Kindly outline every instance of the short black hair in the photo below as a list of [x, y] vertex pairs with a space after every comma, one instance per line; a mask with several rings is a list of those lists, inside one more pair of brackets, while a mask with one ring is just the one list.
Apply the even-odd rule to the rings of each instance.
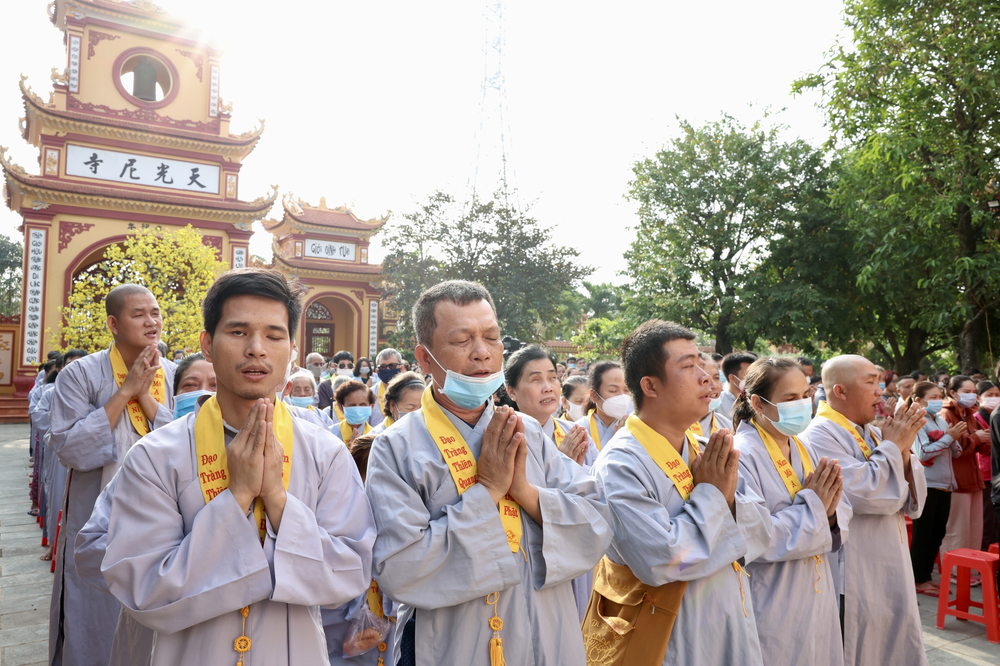
[[796, 360], [800, 366], [805, 366], [814, 367], [813, 362], [809, 358], [805, 357], [798, 357]]
[[665, 382], [665, 364], [669, 357], [664, 345], [674, 340], [695, 340], [695, 333], [677, 323], [660, 320], [649, 320], [642, 324], [626, 337], [621, 344], [620, 352], [626, 384], [631, 394], [637, 410], [641, 408], [644, 400], [641, 382], [644, 377], [654, 376]]
[[552, 364], [554, 370], [556, 363], [555, 356], [548, 350], [534, 344], [522, 348], [510, 355], [505, 364], [504, 369], [504, 378], [507, 386], [516, 387], [524, 371], [526, 365], [532, 361], [544, 359], [548, 359]]
[[714, 353], [710, 355], [714, 361], [718, 364], [722, 361], [724, 357], [722, 354], [718, 353]]
[[919, 378], [921, 375], [926, 376], [926, 373], [918, 369], [911, 372], [909, 376], [915, 381], [919, 381]]
[[465, 306], [482, 300], [487, 302], [496, 316], [496, 308], [493, 300], [486, 287], [476, 282], [461, 280], [450, 280], [438, 284], [422, 292], [413, 307], [411, 317], [417, 343], [427, 347], [431, 346], [437, 325], [435, 314], [436, 305], [442, 301], [452, 302], [460, 306]]
[[341, 350], [336, 353], [332, 358], [332, 362], [337, 363], [342, 361], [347, 360], [353, 363], [354, 362], [354, 358], [352, 353], [346, 350]]
[[85, 349], [75, 348], [68, 351], [63, 355], [62, 360], [64, 365], [71, 360], [84, 357], [88, 355], [88, 353]]
[[749, 365], [754, 363], [758, 359], [757, 355], [751, 352], [743, 351], [737, 351], [729, 353], [723, 358], [722, 365], [722, 370], [727, 382], [730, 375], [734, 374], [738, 374], [741, 366], [745, 363]]
[[210, 287], [203, 301], [204, 330], [213, 336], [220, 320], [225, 302], [234, 297], [245, 295], [257, 296], [284, 304], [288, 314], [288, 327], [290, 337], [295, 339], [302, 311], [301, 295], [305, 289], [296, 281], [289, 281], [285, 275], [276, 270], [253, 267], [248, 267], [228, 271], [222, 274]]

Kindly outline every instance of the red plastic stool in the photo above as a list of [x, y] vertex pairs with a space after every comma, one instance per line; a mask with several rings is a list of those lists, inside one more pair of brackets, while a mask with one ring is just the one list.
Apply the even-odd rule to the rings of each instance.
[[53, 556], [51, 561], [50, 572], [55, 572], [57, 551], [58, 544], [61, 525], [62, 513], [61, 508], [57, 516], [57, 523], [56, 530], [54, 538], [56, 550], [53, 551]]
[[989, 545], [988, 552], [992, 554], [1000, 555], [1000, 544], [994, 543]]
[[[986, 626], [988, 642], [1000, 644], [1000, 614], [995, 580], [1000, 555], [969, 549], [957, 549], [945, 553], [942, 563], [942, 573], [937, 620], [937, 627], [943, 630], [946, 614], [962, 619], [981, 623]], [[970, 600], [970, 576], [973, 569], [979, 573], [982, 580], [983, 604]], [[951, 571], [957, 566], [957, 583], [956, 598], [949, 601]], [[968, 613], [970, 607], [982, 609], [983, 615]]]

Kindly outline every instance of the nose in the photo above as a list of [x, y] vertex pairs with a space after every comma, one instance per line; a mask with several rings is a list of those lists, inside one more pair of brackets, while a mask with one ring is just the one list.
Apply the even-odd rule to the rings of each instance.
[[253, 333], [247, 337], [247, 345], [245, 349], [245, 354], [250, 357], [257, 358], [262, 358], [267, 355], [263, 342], [263, 336], [258, 333]]

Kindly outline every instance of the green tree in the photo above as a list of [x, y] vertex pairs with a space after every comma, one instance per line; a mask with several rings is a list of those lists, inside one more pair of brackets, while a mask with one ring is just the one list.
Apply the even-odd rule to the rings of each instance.
[[490, 202], [476, 199], [459, 207], [451, 196], [438, 191], [416, 210], [403, 215], [401, 220], [387, 225], [382, 243], [388, 251], [382, 265], [387, 278], [387, 298], [392, 309], [400, 313], [399, 327], [392, 341], [404, 349], [412, 349], [414, 336], [409, 314], [420, 293], [430, 286], [449, 279], [466, 279], [482, 283], [492, 295], [503, 332], [525, 341], [541, 341], [538, 332], [560, 328], [560, 314], [567, 312], [567, 290], [573, 290], [592, 269], [579, 263], [577, 250], [553, 245], [551, 230], [540, 225], [537, 220], [509, 205], [497, 194]]
[[22, 274], [23, 242], [0, 235], [0, 315], [9, 317], [21, 314], [22, 296]]
[[61, 308], [63, 318], [62, 329], [52, 335], [52, 345], [60, 349], [82, 348], [92, 352], [108, 347], [113, 340], [107, 327], [104, 302], [109, 291], [119, 284], [134, 283], [147, 287], [157, 299], [163, 318], [162, 340], [172, 349], [197, 348], [202, 327], [201, 304], [208, 289], [220, 273], [228, 269], [228, 264], [217, 259], [215, 249], [204, 244], [200, 233], [189, 225], [183, 228], [156, 232], [149, 230], [128, 237], [122, 244], [109, 246], [105, 251], [103, 260], [82, 271], [74, 280], [68, 307]]
[[846, 0], [846, 24], [852, 34], [852, 43], [834, 46], [822, 71], [796, 83], [793, 89], [821, 88], [833, 140], [853, 150], [855, 177], [847, 179], [835, 190], [858, 233], [863, 263], [858, 282], [868, 295], [878, 292], [894, 307], [914, 297], [926, 306], [905, 327], [925, 352], [955, 336], [963, 371], [978, 368], [985, 314], [1000, 303], [1000, 254], [997, 245], [1000, 226], [986, 204], [995, 197], [993, 182], [1000, 170], [1000, 101], [997, 65], [1000, 60], [1000, 5], [973, 0], [915, 3], [898, 0]]
[[680, 120], [681, 136], [651, 157], [640, 161], [633, 167], [635, 178], [631, 183], [630, 198], [639, 203], [639, 225], [636, 238], [626, 256], [632, 291], [639, 297], [634, 301], [639, 318], [658, 317], [676, 320], [713, 336], [718, 353], [729, 353], [737, 340], [750, 349], [761, 333], [747, 313], [750, 295], [745, 292], [746, 277], [767, 255], [767, 242], [794, 213], [803, 180], [823, 162], [817, 151], [802, 141], [783, 142], [776, 127], [765, 129], [759, 122], [748, 128], [726, 114], [719, 120], [697, 127]]

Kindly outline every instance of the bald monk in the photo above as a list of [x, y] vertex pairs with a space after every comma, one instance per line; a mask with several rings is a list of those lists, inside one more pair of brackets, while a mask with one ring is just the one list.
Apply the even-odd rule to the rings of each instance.
[[374, 523], [352, 455], [328, 432], [292, 415], [274, 392], [284, 377], [301, 313], [300, 288], [275, 271], [247, 268], [224, 273], [208, 291], [203, 306], [202, 352], [215, 370], [217, 391], [193, 412], [150, 434], [130, 451], [116, 478], [107, 529], [106, 550], [101, 569], [110, 590], [131, 617], [155, 632], [150, 666], [187, 664], [306, 665], [329, 663], [319, 607], [336, 607], [357, 597], [370, 584]]
[[58, 376], [52, 401], [49, 445], [69, 472], [62, 527], [56, 553], [56, 568], [50, 612], [49, 661], [54, 666], [107, 664], [121, 604], [111, 595], [84, 583], [76, 571], [74, 553], [76, 536], [91, 515], [98, 495], [114, 474], [127, 452], [142, 436], [172, 421], [174, 364], [160, 357], [157, 348], [163, 324], [159, 306], [151, 292], [141, 285], [127, 284], [113, 288], [106, 298], [107, 325], [115, 341], [108, 350], [86, 356], [66, 367]]
[[838, 459], [842, 467], [843, 493], [852, 506], [851, 539], [841, 548], [839, 567], [834, 567], [838, 591], [842, 596], [845, 666], [859, 666], [890, 662], [911, 665], [927, 664], [903, 516], [919, 517], [926, 497], [926, 483], [922, 467], [910, 451], [919, 428], [925, 423], [924, 412], [916, 402], [910, 409], [888, 420], [881, 431], [869, 425], [875, 418], [882, 393], [878, 369], [862, 356], [842, 355], [825, 362], [821, 373], [827, 397], [803, 437], [818, 457]]

